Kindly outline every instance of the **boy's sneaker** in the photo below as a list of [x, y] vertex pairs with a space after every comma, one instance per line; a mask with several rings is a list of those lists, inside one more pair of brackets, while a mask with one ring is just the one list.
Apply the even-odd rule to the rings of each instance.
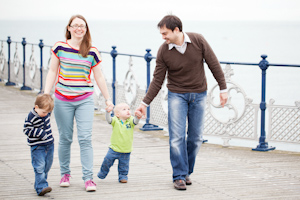
[[89, 180], [85, 182], [85, 187], [87, 192], [96, 191], [96, 184], [91, 180]]
[[70, 185], [70, 181], [69, 180], [70, 174], [63, 174], [65, 175], [61, 178], [60, 185], [62, 187], [69, 187]]
[[39, 196], [43, 196], [47, 193], [51, 192], [52, 190], [52, 188], [51, 187], [47, 187], [43, 189], [38, 195]]
[[186, 178], [186, 185], [192, 185], [192, 182], [190, 177], [188, 176], [184, 177]]

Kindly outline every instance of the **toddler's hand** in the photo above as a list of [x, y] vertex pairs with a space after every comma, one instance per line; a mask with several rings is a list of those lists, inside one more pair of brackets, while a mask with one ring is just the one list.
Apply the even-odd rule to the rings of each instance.
[[107, 101], [106, 102], [106, 106], [105, 110], [108, 112], [111, 112], [113, 110], [114, 106], [114, 104], [109, 100]]
[[138, 119], [141, 119], [143, 115], [142, 114], [140, 111], [135, 111], [135, 117], [136, 115]]

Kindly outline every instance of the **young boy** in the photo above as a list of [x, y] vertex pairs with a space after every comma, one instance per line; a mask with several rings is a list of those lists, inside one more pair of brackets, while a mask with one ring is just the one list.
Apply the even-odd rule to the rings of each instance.
[[128, 176], [129, 166], [130, 154], [132, 150], [133, 136], [134, 126], [138, 124], [139, 118], [131, 116], [129, 106], [125, 103], [120, 103], [115, 106], [114, 111], [115, 115], [112, 119], [110, 113], [106, 112], [106, 118], [107, 122], [113, 126], [113, 131], [111, 137], [111, 143], [108, 151], [105, 157], [99, 172], [97, 176], [101, 179], [105, 178], [109, 172], [110, 168], [114, 163], [115, 159], [119, 160], [118, 168], [119, 178], [119, 183], [127, 183], [128, 179], [127, 174]]
[[52, 165], [53, 160], [54, 144], [54, 139], [52, 135], [51, 127], [50, 122], [50, 116], [52, 109], [53, 111], [54, 103], [52, 97], [48, 94], [39, 94], [36, 99], [34, 108], [30, 112], [25, 120], [23, 132], [27, 137], [28, 144], [31, 148], [32, 165], [34, 169], [35, 175], [35, 182], [34, 187], [37, 193], [37, 195], [42, 196], [49, 192], [51, 192], [52, 188], [48, 186], [47, 177], [49, 171]]

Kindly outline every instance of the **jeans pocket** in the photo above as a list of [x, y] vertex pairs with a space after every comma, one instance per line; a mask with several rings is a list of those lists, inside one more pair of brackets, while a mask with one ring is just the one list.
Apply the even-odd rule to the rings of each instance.
[[40, 146], [38, 145], [33, 145], [35, 146], [31, 146], [31, 152], [32, 152], [39, 149]]

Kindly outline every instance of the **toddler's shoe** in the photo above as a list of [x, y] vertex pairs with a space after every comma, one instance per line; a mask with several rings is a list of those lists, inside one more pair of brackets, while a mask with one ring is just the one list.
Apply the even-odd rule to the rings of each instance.
[[64, 174], [64, 175], [61, 179], [60, 183], [60, 187], [69, 187], [70, 186], [70, 182], [69, 177], [71, 177], [70, 174]]
[[52, 190], [52, 188], [51, 187], [47, 187], [43, 189], [38, 195], [39, 196], [43, 196], [47, 193], [51, 192]]
[[192, 183], [191, 178], [188, 176], [186, 176], [186, 185], [191, 185]]
[[96, 184], [91, 180], [89, 180], [85, 182], [85, 187], [87, 192], [96, 191]]
[[118, 182], [122, 183], [127, 183], [127, 180], [123, 179]]

